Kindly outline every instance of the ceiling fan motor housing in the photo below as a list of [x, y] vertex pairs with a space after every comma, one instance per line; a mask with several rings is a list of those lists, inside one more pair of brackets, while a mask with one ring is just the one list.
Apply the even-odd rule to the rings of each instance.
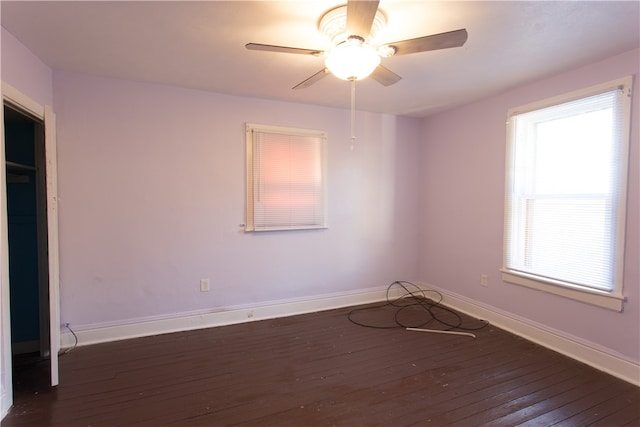
[[348, 40], [349, 36], [358, 36], [365, 40], [369, 45], [375, 45], [376, 38], [379, 34], [386, 26], [387, 20], [386, 15], [381, 9], [377, 9], [369, 34], [349, 34], [347, 30], [347, 6], [343, 5], [330, 10], [321, 17], [318, 23], [318, 28], [321, 33], [325, 35], [333, 46], [335, 46]]

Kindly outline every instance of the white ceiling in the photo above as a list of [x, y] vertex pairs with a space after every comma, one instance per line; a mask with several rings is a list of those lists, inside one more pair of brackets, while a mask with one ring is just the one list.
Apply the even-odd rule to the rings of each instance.
[[[325, 50], [328, 46], [317, 30], [317, 21], [323, 13], [347, 0], [247, 1], [110, 1], [36, 2], [2, 0], [1, 25], [52, 68], [110, 77], [152, 82], [237, 95], [348, 108], [350, 100], [349, 83], [330, 75], [305, 90], [291, 90], [292, 87], [323, 68], [323, 59], [318, 57], [246, 50], [244, 45], [249, 42]], [[386, 43], [464, 28], [470, 34], [464, 47], [387, 58], [381, 63], [404, 78], [393, 86], [385, 87], [370, 79], [357, 83], [357, 109], [368, 111], [421, 117], [494, 94], [510, 88], [639, 47], [640, 43], [640, 1], [539, 1], [489, 2], [380, 0], [380, 8], [387, 14]]]

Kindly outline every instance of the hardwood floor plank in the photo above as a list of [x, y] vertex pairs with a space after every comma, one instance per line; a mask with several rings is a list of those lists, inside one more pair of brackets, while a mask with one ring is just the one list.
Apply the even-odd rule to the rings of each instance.
[[638, 388], [617, 380], [617, 387], [610, 390], [610, 393], [602, 396], [598, 400], [591, 402], [587, 405], [576, 415], [564, 421], [570, 425], [581, 426], [610, 426], [616, 424], [608, 424], [607, 418], [612, 417], [629, 417], [631, 420], [640, 418], [639, 410], [640, 394]]
[[[474, 332], [477, 338], [362, 327], [348, 321], [349, 308], [324, 312], [80, 347], [60, 358], [60, 385], [53, 389], [42, 386], [16, 393], [15, 404], [3, 422], [3, 427], [28, 426], [220, 426], [320, 426], [497, 425], [533, 425], [556, 424], [566, 426], [634, 424], [638, 419], [638, 388], [492, 326]], [[379, 325], [393, 324], [393, 310], [386, 308], [358, 311], [356, 320]], [[402, 313], [401, 321], [417, 325], [428, 318], [412, 308]], [[439, 315], [448, 322], [457, 321], [457, 317], [445, 311]], [[465, 325], [478, 326], [479, 321], [460, 315]]]
[[593, 381], [574, 377], [568, 380], [558, 383], [534, 393], [522, 397], [514, 402], [510, 402], [510, 413], [495, 419], [487, 423], [487, 426], [519, 425], [525, 423], [534, 418], [552, 411], [574, 400], [575, 400], [574, 393], [584, 393], [586, 389], [590, 393], [598, 392], [598, 388], [592, 389], [594, 385]]
[[611, 389], [617, 389], [619, 386], [612, 384], [606, 384], [603, 388], [591, 387], [581, 391], [579, 394], [567, 395], [564, 404], [562, 400], [556, 399], [553, 403], [557, 406], [554, 410], [549, 406], [549, 410], [521, 424], [523, 426], [539, 426], [543, 427], [568, 422], [567, 420], [572, 417], [583, 411], [585, 407], [590, 407], [595, 402], [601, 401], [602, 395]]

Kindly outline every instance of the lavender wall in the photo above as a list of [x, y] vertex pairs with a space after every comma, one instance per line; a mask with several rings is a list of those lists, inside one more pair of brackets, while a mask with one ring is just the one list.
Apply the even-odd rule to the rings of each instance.
[[1, 79], [32, 99], [43, 106], [53, 104], [52, 74], [52, 70], [8, 32], [1, 26], [1, 50], [2, 54], [1, 71]]
[[[376, 288], [398, 279], [415, 279], [418, 272], [417, 203], [418, 179], [419, 120], [359, 112], [357, 119], [358, 142], [354, 151], [349, 150], [349, 113], [343, 110], [228, 96], [151, 84], [114, 80], [56, 71], [54, 75], [54, 94], [58, 125], [58, 159], [60, 208], [61, 320], [83, 328], [203, 310]], [[286, 232], [244, 233], [239, 225], [244, 222], [244, 122], [317, 129], [328, 131], [329, 229]], [[199, 292], [199, 279], [211, 278], [211, 292]]]
[[[234, 97], [155, 85], [114, 80], [60, 72], [52, 79], [51, 70], [2, 28], [2, 79], [43, 105], [55, 99], [58, 127], [62, 320], [80, 328], [177, 315], [188, 312], [381, 287], [393, 280], [416, 278], [478, 302], [546, 326], [578, 340], [638, 363], [640, 314], [638, 226], [639, 208], [638, 81], [635, 86], [627, 222], [625, 293], [629, 300], [622, 315], [502, 282], [497, 269], [501, 267], [506, 109], [629, 74], [638, 74], [638, 50], [420, 121], [405, 118], [359, 113], [357, 150], [349, 151], [349, 114], [341, 110]], [[245, 235], [237, 225], [244, 221], [244, 122], [323, 129], [329, 132], [329, 230]], [[213, 287], [209, 293], [199, 293], [198, 280], [209, 277]], [[479, 287], [479, 275], [489, 273], [489, 287]]]
[[[636, 363], [640, 360], [640, 279], [638, 270], [639, 258], [639, 181], [640, 161], [638, 103], [639, 95], [638, 84], [639, 51], [635, 50], [589, 66], [509, 91], [500, 95], [425, 119], [422, 130], [421, 225], [421, 254], [420, 277], [426, 282], [477, 302], [537, 323], [587, 344]], [[628, 299], [623, 313], [617, 313], [560, 297], [502, 282], [498, 271], [502, 264], [502, 252], [506, 133], [505, 122], [508, 108], [615, 79], [630, 74], [635, 75], [632, 114], [632, 134], [630, 152], [624, 292]], [[489, 275], [489, 287], [480, 287], [480, 276], [483, 272]]]

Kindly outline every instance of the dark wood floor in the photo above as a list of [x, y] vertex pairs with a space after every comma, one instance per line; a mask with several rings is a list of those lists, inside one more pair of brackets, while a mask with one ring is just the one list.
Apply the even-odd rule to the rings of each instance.
[[[472, 426], [476, 425], [499, 426], [640, 426], [640, 388], [610, 376], [492, 326], [474, 332], [477, 338], [406, 331], [402, 329], [373, 329], [350, 323], [347, 308], [320, 313], [80, 347], [60, 358], [60, 385], [52, 390], [24, 373], [16, 387], [15, 404], [1, 426], [219, 426], [224, 425], [263, 426]], [[356, 321], [387, 326], [394, 315], [391, 307], [354, 313]], [[25, 370], [34, 373], [47, 363], [37, 361]], [[478, 327], [480, 322], [464, 317], [463, 326]], [[422, 313], [403, 312], [407, 320]]]

